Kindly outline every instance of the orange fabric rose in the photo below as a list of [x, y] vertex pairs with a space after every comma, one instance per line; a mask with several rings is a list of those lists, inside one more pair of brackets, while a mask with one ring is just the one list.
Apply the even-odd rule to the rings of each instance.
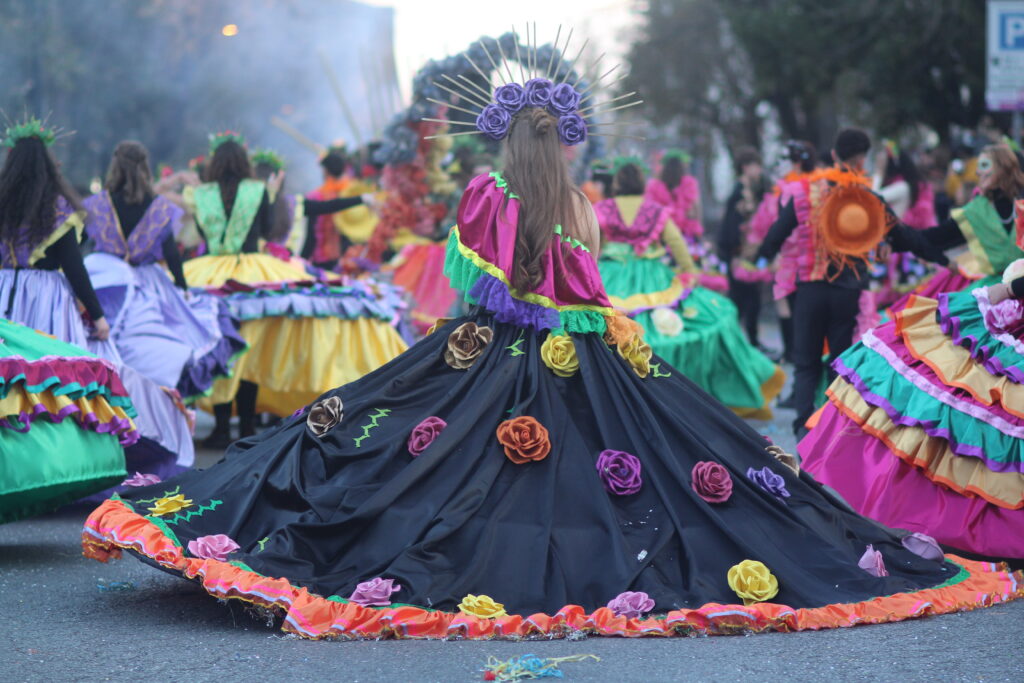
[[627, 343], [633, 338], [642, 335], [642, 329], [638, 323], [622, 314], [617, 314], [613, 316], [606, 316], [605, 319], [607, 328], [604, 337], [605, 341], [610, 345], [618, 345]]
[[532, 461], [538, 461], [546, 458], [551, 449], [548, 431], [535, 418], [528, 416], [521, 416], [501, 423], [497, 429], [497, 437], [499, 442], [504, 448], [506, 456], [515, 464], [522, 464]]

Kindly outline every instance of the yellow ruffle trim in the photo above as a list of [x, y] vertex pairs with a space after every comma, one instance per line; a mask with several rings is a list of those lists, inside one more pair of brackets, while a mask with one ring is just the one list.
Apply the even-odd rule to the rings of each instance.
[[233, 280], [246, 284], [255, 284], [271, 282], [308, 281], [315, 279], [299, 267], [267, 254], [255, 253], [237, 254], [238, 255], [202, 256], [184, 262], [184, 274], [190, 286], [215, 288], [223, 286], [228, 280]]

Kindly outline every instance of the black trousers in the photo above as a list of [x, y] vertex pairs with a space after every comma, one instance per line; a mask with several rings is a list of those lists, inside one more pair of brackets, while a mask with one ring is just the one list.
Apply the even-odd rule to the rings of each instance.
[[815, 395], [824, 370], [822, 359], [824, 342], [828, 341], [829, 351], [828, 366], [830, 379], [834, 377], [831, 365], [835, 358], [851, 346], [859, 308], [859, 297], [862, 290], [840, 287], [823, 281], [798, 283], [793, 308], [793, 324], [795, 376], [794, 383], [796, 418], [793, 424], [794, 433], [798, 433], [815, 409]]
[[737, 308], [738, 315], [741, 325], [745, 331], [751, 344], [759, 346], [758, 324], [761, 308], [761, 293], [760, 283], [750, 283], [737, 280], [730, 273], [729, 280], [729, 296]]

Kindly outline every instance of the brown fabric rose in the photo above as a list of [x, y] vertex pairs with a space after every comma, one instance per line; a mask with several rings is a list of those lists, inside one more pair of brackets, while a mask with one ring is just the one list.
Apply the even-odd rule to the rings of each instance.
[[466, 322], [456, 328], [449, 336], [444, 357], [449, 366], [458, 370], [468, 369], [481, 355], [494, 336], [493, 330], [486, 326], [478, 326], [471, 322]]
[[316, 436], [321, 437], [340, 422], [343, 416], [343, 405], [339, 396], [332, 396], [314, 404], [310, 410], [307, 420], [307, 424], [311, 432]]
[[503, 446], [506, 455], [514, 464], [522, 464], [532, 461], [538, 461], [546, 458], [551, 449], [548, 431], [534, 418], [527, 415], [501, 422], [496, 431], [499, 443]]
[[772, 445], [765, 448], [767, 451], [774, 456], [777, 461], [791, 469], [795, 474], [799, 475], [800, 471], [799, 461], [795, 455], [787, 453], [780, 447], [776, 445]]

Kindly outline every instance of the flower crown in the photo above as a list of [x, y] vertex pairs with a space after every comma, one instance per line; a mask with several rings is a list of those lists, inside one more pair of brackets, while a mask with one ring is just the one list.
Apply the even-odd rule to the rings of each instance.
[[264, 164], [269, 166], [275, 171], [281, 170], [285, 165], [284, 159], [277, 153], [270, 149], [263, 148], [255, 150], [251, 153], [251, 160], [253, 164]]
[[246, 144], [243, 136], [236, 132], [227, 130], [218, 133], [209, 135], [209, 153], [211, 157], [221, 145], [228, 141], [232, 141], [244, 147]]
[[10, 126], [6, 129], [3, 142], [3, 147], [13, 148], [18, 141], [33, 137], [39, 138], [44, 144], [47, 147], [51, 146], [57, 138], [57, 131], [51, 128], [46, 128], [43, 122], [35, 117], [30, 117], [22, 123]]
[[635, 166], [645, 175], [649, 175], [650, 169], [641, 157], [635, 156], [618, 156], [613, 159], [612, 166], [612, 174], [617, 175], [620, 170], [626, 166], [631, 165]]
[[675, 148], [666, 150], [661, 157], [662, 162], [674, 159], [678, 160], [684, 164], [689, 164], [692, 160], [691, 154], [681, 149]]
[[[425, 97], [428, 102], [472, 115], [475, 120], [471, 122], [422, 117], [421, 120], [472, 127], [476, 130], [454, 133], [444, 131], [426, 138], [459, 135], [482, 135], [497, 142], [508, 135], [515, 115], [527, 108], [544, 109], [557, 118], [556, 130], [562, 143], [570, 147], [585, 142], [589, 136], [630, 137], [611, 133], [592, 133], [591, 129], [600, 125], [588, 120], [594, 116], [638, 105], [643, 100], [635, 100], [615, 106], [610, 104], [635, 96], [633, 91], [600, 104], [594, 103], [595, 87], [619, 67], [615, 66], [601, 74], [599, 68], [603, 55], [579, 73], [574, 69], [588, 42], [583, 43], [574, 59], [564, 59], [574, 31], [570, 29], [564, 43], [559, 45], [561, 26], [552, 44], [538, 46], [536, 26], [531, 37], [528, 24], [525, 47], [514, 30], [499, 40], [483, 39], [445, 68], [453, 70], [458, 79], [442, 74], [447, 84], [431, 81], [439, 96], [442, 90], [468, 104], [464, 107], [433, 97]], [[489, 92], [492, 75], [504, 81], [506, 73], [509, 79]], [[471, 79], [456, 70], [464, 68], [463, 61], [475, 71]], [[515, 67], [520, 73], [521, 81], [512, 74]], [[484, 69], [476, 62], [486, 57]], [[612, 84], [620, 82], [626, 75], [620, 75]]]

